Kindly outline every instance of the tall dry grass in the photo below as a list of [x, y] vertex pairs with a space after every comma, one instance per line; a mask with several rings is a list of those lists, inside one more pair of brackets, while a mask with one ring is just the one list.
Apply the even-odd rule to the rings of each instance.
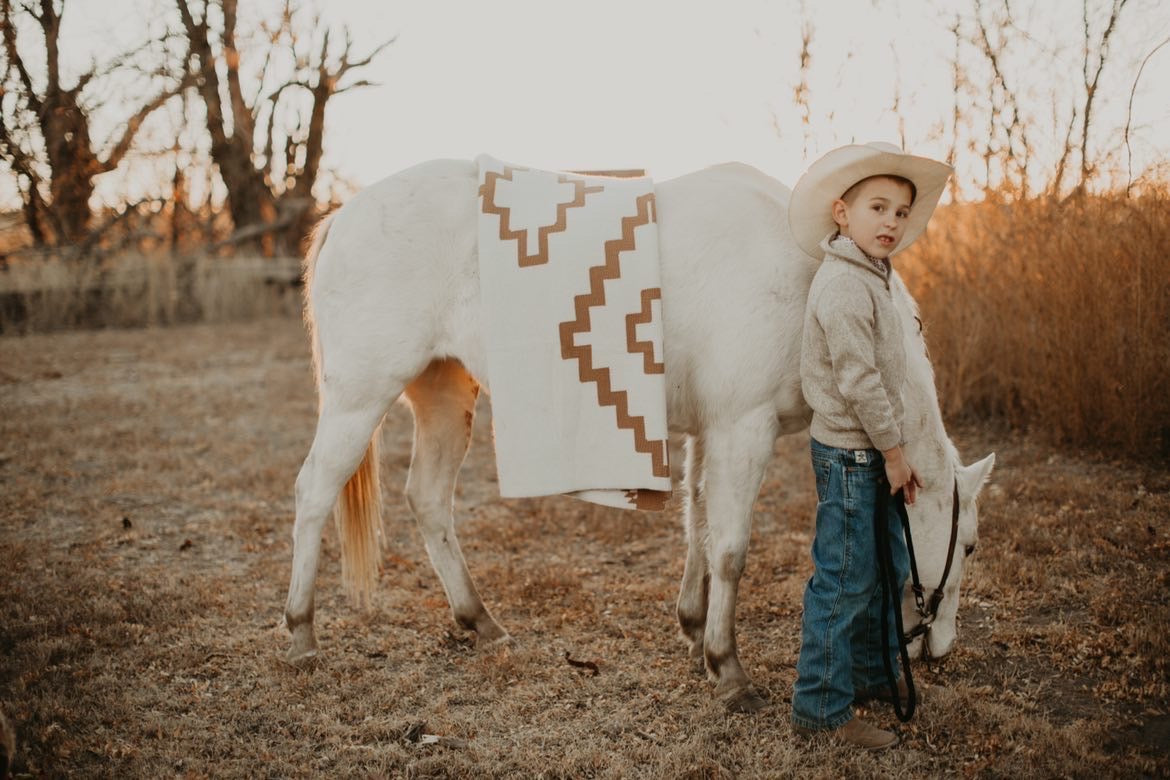
[[254, 257], [220, 258], [203, 256], [150, 255], [128, 254], [107, 260], [100, 264], [73, 262], [55, 256], [21, 259], [0, 272], [0, 334], [40, 332], [82, 328], [137, 327], [199, 321], [212, 322], [244, 320], [277, 315], [299, 316], [301, 309], [299, 290], [299, 259]]
[[1164, 457], [1170, 454], [1170, 332], [1170, 192], [1161, 189], [1130, 200], [1121, 195], [954, 205], [939, 209], [926, 235], [899, 261], [899, 269], [920, 305], [944, 414], [998, 420], [1062, 443], [1118, 449]]

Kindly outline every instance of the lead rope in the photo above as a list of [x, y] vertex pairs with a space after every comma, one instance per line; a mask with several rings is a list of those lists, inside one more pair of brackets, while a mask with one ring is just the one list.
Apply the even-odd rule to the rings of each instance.
[[953, 483], [950, 538], [948, 544], [948, 552], [939, 584], [931, 593], [929, 601], [925, 600], [925, 589], [919, 577], [909, 520], [903, 496], [900, 492], [895, 505], [903, 530], [909, 558], [912, 577], [912, 591], [920, 620], [918, 624], [907, 633], [902, 633], [902, 642], [906, 644], [919, 636], [923, 637], [923, 658], [928, 664], [933, 659], [930, 650], [929, 633], [944, 595], [944, 591], [953, 564], [957, 543], [960, 506], [957, 478]]
[[[901, 662], [908, 693], [906, 711], [903, 711], [894, 668], [887, 647], [889, 635], [889, 613], [891, 609], [891, 594], [899, 590], [893, 563], [889, 537], [888, 511], [890, 498], [886, 483], [883, 479], [878, 489], [879, 493], [875, 521], [875, 533], [882, 593], [882, 607], [881, 622], [883, 663], [896, 715], [901, 722], [907, 722], [913, 717], [917, 703], [916, 692], [911, 671], [907, 640], [904, 632], [900, 600], [894, 611]], [[921, 585], [917, 584], [918, 578], [909, 535], [909, 529], [903, 495], [901, 491], [894, 497], [895, 508], [902, 520], [916, 586], [916, 600], [921, 605]]]

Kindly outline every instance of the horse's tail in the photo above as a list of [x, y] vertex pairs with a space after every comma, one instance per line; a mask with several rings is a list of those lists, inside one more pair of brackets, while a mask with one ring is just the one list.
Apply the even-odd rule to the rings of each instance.
[[334, 513], [341, 549], [343, 583], [346, 591], [359, 605], [366, 605], [375, 584], [380, 561], [381, 495], [379, 476], [379, 451], [380, 425], [374, 431], [360, 465], [343, 488]]
[[[334, 517], [340, 542], [343, 584], [347, 593], [359, 605], [367, 604], [379, 571], [381, 518], [382, 512], [379, 473], [380, 424], [374, 431], [360, 465], [343, 487], [334, 510]], [[330, 227], [332, 217], [326, 217], [315, 226], [303, 268], [304, 296], [304, 318], [312, 346], [312, 359], [320, 409], [323, 368], [321, 348], [313, 312], [311, 292], [316, 262]]]

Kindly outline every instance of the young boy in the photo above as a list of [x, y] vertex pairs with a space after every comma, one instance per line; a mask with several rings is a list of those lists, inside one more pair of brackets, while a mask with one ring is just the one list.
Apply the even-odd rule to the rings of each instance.
[[[904, 491], [906, 503], [912, 504], [921, 481], [902, 451], [902, 385], [907, 371], [902, 329], [890, 293], [890, 256], [913, 242], [926, 226], [952, 169], [943, 163], [907, 154], [887, 143], [838, 147], [813, 164], [797, 184], [790, 200], [789, 219], [795, 239], [808, 254], [823, 259], [811, 286], [805, 315], [801, 363], [802, 392], [813, 411], [811, 455], [818, 496], [815, 538], [811, 549], [815, 568], [804, 593], [801, 647], [794, 690], [792, 721], [798, 734], [829, 731], [846, 743], [876, 750], [897, 745], [898, 735], [854, 718], [853, 702], [888, 695], [882, 653], [897, 659], [898, 637], [881, 635], [881, 593], [874, 523], [879, 490]], [[901, 586], [907, 577], [908, 559], [900, 525], [890, 501], [890, 541], [899, 587], [892, 600], [893, 609], [900, 609]], [[904, 680], [899, 682], [899, 694], [906, 696]]]

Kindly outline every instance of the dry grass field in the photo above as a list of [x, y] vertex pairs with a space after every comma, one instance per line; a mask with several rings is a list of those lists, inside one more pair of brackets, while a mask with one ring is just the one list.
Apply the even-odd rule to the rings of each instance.
[[1170, 317], [1170, 268], [1165, 249], [1170, 243], [1170, 188], [1162, 185], [1131, 199], [1119, 193], [1079, 198], [1037, 198], [1008, 203], [993, 201], [949, 205], [939, 209], [925, 236], [897, 260], [897, 266], [921, 307], [944, 413], [1005, 420], [1014, 427], [1043, 431], [1047, 441], [1144, 452], [1170, 459], [1170, 340], [1164, 336]]
[[[410, 411], [395, 406], [385, 426], [383, 476], [387, 499], [385, 567], [370, 611], [361, 614], [344, 601], [332, 528], [326, 541], [316, 607], [323, 657], [304, 671], [286, 666], [282, 610], [289, 571], [293, 481], [312, 434], [316, 410], [304, 333], [296, 319], [269, 319], [246, 324], [187, 325], [166, 329], [94, 331], [0, 339], [0, 657], [0, 704], [16, 731], [15, 775], [97, 777], [938, 777], [1133, 777], [1170, 775], [1170, 689], [1170, 473], [1165, 460], [1139, 452], [1128, 461], [1058, 449], [1011, 433], [959, 426], [951, 431], [968, 461], [995, 449], [998, 465], [983, 499], [979, 548], [965, 582], [956, 652], [916, 675], [929, 688], [900, 749], [874, 756], [792, 737], [787, 703], [798, 646], [799, 597], [806, 577], [814, 496], [803, 436], [781, 439], [759, 499], [739, 615], [740, 656], [774, 705], [756, 716], [726, 715], [689, 662], [676, 632], [673, 605], [684, 554], [677, 510], [659, 514], [606, 510], [563, 498], [503, 502], [496, 497], [487, 404], [482, 402], [457, 501], [462, 543], [486, 601], [515, 639], [510, 645], [480, 652], [455, 627], [401, 495], [410, 454]], [[892, 711], [876, 708], [869, 715], [892, 726]], [[568, 660], [596, 663], [596, 673]]]

